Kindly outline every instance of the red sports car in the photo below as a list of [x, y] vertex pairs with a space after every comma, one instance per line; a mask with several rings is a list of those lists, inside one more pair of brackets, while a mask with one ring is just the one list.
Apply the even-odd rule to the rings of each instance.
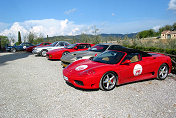
[[34, 46], [31, 46], [27, 48], [26, 49], [27, 52], [32, 52], [33, 48], [40, 46], [41, 46], [41, 47], [50, 45], [52, 43], [46, 42], [42, 42], [44, 43], [40, 43]]
[[77, 44], [72, 44], [67, 46], [67, 47], [59, 49], [52, 50], [48, 52], [47, 53], [47, 58], [50, 59], [60, 59], [62, 56], [67, 54], [71, 52], [80, 51], [84, 51], [88, 49], [93, 46], [94, 46], [94, 44], [84, 43], [75, 43]]
[[99, 88], [103, 90], [110, 90], [114, 89], [116, 85], [137, 81], [153, 78], [156, 78], [160, 80], [164, 80], [171, 71], [172, 67], [171, 58], [162, 54], [158, 53], [152, 53], [154, 52], [148, 53], [132, 49], [125, 48], [125, 49], [112, 50], [106, 51], [103, 53], [93, 58], [87, 59], [77, 60], [79, 61], [74, 62], [68, 66], [63, 70], [63, 74], [65, 81], [66, 81], [70, 83], [77, 87], [85, 89], [97, 89]]

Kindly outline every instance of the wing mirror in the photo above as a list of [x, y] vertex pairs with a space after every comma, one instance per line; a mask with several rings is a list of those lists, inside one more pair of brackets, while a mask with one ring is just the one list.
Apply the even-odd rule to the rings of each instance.
[[79, 48], [75, 47], [73, 48], [76, 50]]
[[130, 60], [126, 60], [120, 64], [125, 65], [127, 65], [131, 63], [131, 61]]

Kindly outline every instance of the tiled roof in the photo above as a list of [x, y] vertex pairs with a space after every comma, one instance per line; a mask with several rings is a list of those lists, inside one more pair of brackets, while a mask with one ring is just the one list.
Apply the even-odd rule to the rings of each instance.
[[176, 34], [176, 31], [171, 31], [170, 34]]
[[176, 34], [176, 31], [164, 31], [160, 34]]

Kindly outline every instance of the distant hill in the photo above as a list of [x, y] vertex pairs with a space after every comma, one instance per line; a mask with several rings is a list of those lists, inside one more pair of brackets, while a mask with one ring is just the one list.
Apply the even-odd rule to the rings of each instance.
[[103, 37], [117, 37], [124, 38], [125, 36], [129, 36], [127, 37], [132, 38], [136, 36], [138, 34], [136, 33], [132, 33], [128, 34], [99, 34]]
[[[103, 38], [110, 37], [125, 38], [123, 37], [128, 36], [130, 38], [134, 38], [137, 34], [137, 33], [123, 34], [107, 34], [103, 33], [101, 34], [100, 34]], [[53, 39], [57, 38], [64, 39], [72, 39], [73, 37], [76, 38], [80, 39], [81, 35], [78, 35], [74, 36], [57, 36], [49, 37], [49, 39]], [[91, 36], [90, 37], [94, 35], [87, 34], [89, 35], [87, 36]], [[45, 37], [45, 39], [46, 39], [46, 38]]]

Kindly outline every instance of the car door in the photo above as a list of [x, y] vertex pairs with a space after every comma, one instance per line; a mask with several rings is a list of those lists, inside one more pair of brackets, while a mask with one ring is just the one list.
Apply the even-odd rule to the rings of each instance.
[[77, 45], [77, 51], [84, 51], [88, 49], [89, 48], [88, 44], [79, 44], [81, 45]]
[[147, 62], [146, 61], [145, 59], [144, 61], [139, 53], [131, 53], [127, 55], [122, 62], [126, 61], [124, 60], [129, 60], [132, 62], [128, 64], [121, 64], [120, 67], [120, 72], [121, 82], [124, 83], [135, 81], [143, 80], [146, 79], [150, 78], [154, 75], [153, 71], [154, 72], [155, 61], [151, 60]]
[[[119, 81], [121, 83], [126, 83], [134, 81], [142, 74], [143, 68], [141, 64], [141, 57], [139, 53], [129, 53], [131, 54], [127, 54], [126, 57], [125, 57], [120, 65], [120, 67], [118, 69], [120, 70]], [[121, 64], [126, 61], [125, 60], [129, 60], [132, 62], [128, 64]]]

